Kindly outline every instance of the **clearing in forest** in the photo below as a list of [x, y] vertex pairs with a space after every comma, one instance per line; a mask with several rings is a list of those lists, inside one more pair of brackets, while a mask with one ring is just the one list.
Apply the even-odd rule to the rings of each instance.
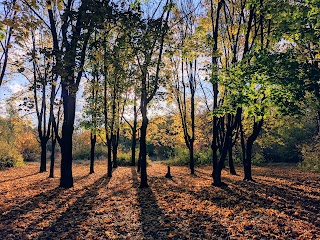
[[222, 188], [212, 187], [211, 167], [196, 168], [196, 176], [191, 176], [187, 167], [171, 167], [172, 179], [165, 179], [166, 166], [154, 162], [148, 166], [149, 181], [150, 189], [139, 189], [139, 175], [133, 167], [120, 167], [114, 170], [113, 176], [110, 180], [106, 176], [107, 167], [105, 162], [99, 161], [96, 166], [96, 173], [89, 175], [89, 167], [87, 163], [74, 165], [74, 173], [75, 187], [70, 189], [59, 188], [59, 178], [49, 179], [47, 173], [38, 173], [38, 164], [33, 163], [22, 167], [2, 171], [0, 178], [0, 239], [277, 239], [320, 239], [320, 174], [301, 171], [290, 167], [253, 167], [255, 182], [242, 181], [242, 172], [237, 176], [232, 176], [223, 170], [223, 179], [229, 186]]

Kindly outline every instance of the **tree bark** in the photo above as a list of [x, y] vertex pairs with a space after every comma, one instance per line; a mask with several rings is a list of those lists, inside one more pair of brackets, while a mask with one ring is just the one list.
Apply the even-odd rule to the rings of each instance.
[[49, 178], [54, 178], [54, 172], [55, 156], [55, 150], [56, 142], [56, 138], [53, 138], [52, 141], [52, 150], [50, 158], [50, 171]]
[[251, 168], [252, 164], [252, 155], [253, 139], [249, 137], [248, 142], [247, 140], [246, 153], [246, 158], [244, 162], [244, 171], [245, 177], [244, 175], [244, 180], [249, 180], [249, 181], [253, 180], [252, 177], [252, 172]]
[[233, 148], [232, 144], [232, 140], [231, 138], [231, 142], [228, 149], [229, 164], [229, 168], [230, 174], [235, 175], [237, 175], [234, 164], [233, 155], [232, 148]]
[[137, 139], [137, 109], [136, 102], [136, 98], [135, 96], [134, 105], [134, 117], [132, 129], [132, 136], [131, 153], [132, 151], [131, 158], [131, 166], [135, 166], [136, 151]]
[[146, 105], [142, 104], [141, 110], [142, 116], [141, 136], [140, 139], [140, 151], [141, 157], [140, 161], [141, 171], [141, 177], [140, 188], [144, 188], [148, 187], [147, 178], [147, 171], [146, 166], [147, 168], [146, 157], [147, 150], [146, 147], [146, 138], [147, 128], [148, 122]]
[[40, 139], [41, 151], [41, 156], [40, 169], [40, 173], [48, 171], [46, 169], [46, 163], [47, 163], [46, 158], [47, 144], [47, 140], [45, 138], [41, 138], [43, 139]]
[[67, 93], [64, 85], [62, 91], [64, 91], [63, 95], [64, 115], [64, 121], [62, 127], [61, 150], [61, 172], [60, 187], [69, 188], [73, 187], [72, 162], [73, 160], [72, 151], [72, 138], [74, 129], [75, 109], [76, 98], [74, 93], [70, 95]]
[[252, 181], [253, 180], [252, 175], [252, 168], [251, 170], [252, 162], [252, 150], [254, 142], [257, 138], [258, 137], [262, 127], [263, 121], [263, 119], [259, 120], [261, 121], [255, 122], [254, 122], [252, 134], [248, 137], [245, 151], [246, 155], [244, 161], [244, 171], [245, 177], [244, 175], [244, 180]]
[[190, 142], [189, 154], [190, 156], [190, 166], [191, 174], [195, 174], [195, 170], [194, 155], [194, 143], [193, 138]]
[[135, 162], [136, 146], [136, 134], [133, 130], [132, 138], [131, 151], [131, 164], [129, 165], [134, 166], [135, 166]]
[[120, 129], [118, 125], [117, 133], [114, 137], [113, 142], [113, 168], [117, 168], [118, 166], [117, 155], [118, 151], [118, 147], [120, 134]]
[[112, 176], [112, 144], [111, 140], [109, 140], [107, 141], [108, 153], [108, 164], [107, 168], [109, 169], [107, 169], [108, 175], [107, 175], [110, 179]]
[[[138, 164], [137, 168], [137, 172], [140, 172], [141, 170], [141, 147], [139, 149], [138, 163], [137, 166]], [[141, 146], [141, 144], [139, 145]]]
[[88, 173], [93, 174], [94, 172], [94, 167], [95, 153], [95, 149], [96, 141], [97, 137], [96, 134], [91, 133], [91, 143], [90, 158], [90, 172]]

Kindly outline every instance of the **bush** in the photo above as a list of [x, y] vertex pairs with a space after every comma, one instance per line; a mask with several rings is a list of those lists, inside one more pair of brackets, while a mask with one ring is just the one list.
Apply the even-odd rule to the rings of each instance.
[[41, 151], [40, 146], [34, 135], [31, 131], [30, 129], [26, 129], [26, 131], [18, 135], [16, 142], [16, 144], [18, 151], [22, 154], [24, 161], [36, 161], [40, 159], [40, 153]]
[[120, 152], [119, 152], [117, 157], [118, 165], [121, 166], [130, 166], [131, 160], [131, 155], [130, 153]]
[[6, 142], [1, 141], [3, 142], [0, 142], [0, 169], [1, 169], [18, 166], [23, 165], [23, 157], [15, 147], [6, 143]]
[[[168, 165], [179, 166], [188, 166], [190, 162], [189, 150], [186, 148], [184, 149], [177, 149], [175, 153], [175, 156], [171, 159], [164, 162]], [[194, 153], [194, 157], [195, 165], [207, 165], [212, 163], [212, 153], [210, 149], [206, 150], [204, 150], [197, 152]]]
[[90, 147], [89, 149], [86, 147], [82, 147], [84, 148], [78, 148], [73, 150], [73, 159], [78, 160], [82, 160], [89, 159], [90, 155]]
[[[107, 147], [104, 145], [106, 144], [100, 143], [96, 145], [95, 151], [95, 155], [97, 159], [104, 158], [108, 157], [107, 156]], [[89, 153], [90, 155], [90, 152]]]
[[212, 164], [212, 150], [210, 149], [207, 150], [198, 152], [195, 155], [195, 161], [196, 165], [208, 165]]
[[298, 166], [303, 169], [318, 171], [320, 171], [320, 135], [317, 136], [312, 139], [312, 142], [306, 143], [301, 145], [302, 162], [299, 163]]

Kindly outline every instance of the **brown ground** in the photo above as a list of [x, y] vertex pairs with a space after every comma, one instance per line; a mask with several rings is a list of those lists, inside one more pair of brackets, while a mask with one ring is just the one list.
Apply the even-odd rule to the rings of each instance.
[[96, 173], [88, 176], [89, 168], [87, 164], [74, 164], [75, 187], [67, 190], [58, 187], [59, 178], [47, 179], [48, 173], [38, 173], [38, 164], [33, 163], [26, 166], [0, 172], [0, 239], [320, 239], [320, 174], [306, 172], [286, 167], [255, 167], [253, 171], [256, 182], [243, 182], [241, 176], [231, 176], [223, 170], [223, 177], [228, 186], [222, 189], [211, 186], [210, 167], [202, 167], [196, 171], [196, 176], [190, 176], [187, 167], [172, 167], [173, 180], [165, 179], [166, 167], [160, 164], [151, 164], [148, 168], [150, 189], [138, 189], [139, 177], [134, 168], [120, 167], [114, 171], [112, 179], [106, 178], [106, 162], [97, 162]]

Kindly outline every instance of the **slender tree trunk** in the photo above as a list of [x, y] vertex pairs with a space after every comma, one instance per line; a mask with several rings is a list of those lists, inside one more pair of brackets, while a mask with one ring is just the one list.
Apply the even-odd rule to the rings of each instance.
[[135, 166], [135, 162], [136, 146], [136, 133], [134, 129], [133, 132], [132, 137], [131, 152], [132, 152], [131, 157], [131, 164], [129, 165], [134, 166]]
[[252, 172], [251, 168], [252, 164], [252, 152], [253, 142], [252, 138], [249, 137], [248, 142], [247, 140], [246, 153], [246, 157], [244, 163], [244, 171], [245, 177], [244, 175], [244, 180], [253, 180], [252, 177]]
[[47, 145], [47, 141], [48, 140], [44, 139], [39, 140], [41, 141], [41, 156], [40, 169], [40, 173], [48, 171], [46, 169], [46, 157]]
[[195, 174], [195, 170], [194, 155], [194, 143], [192, 139], [190, 142], [189, 154], [190, 158], [190, 166], [191, 174]]
[[135, 97], [134, 104], [134, 117], [132, 131], [132, 136], [131, 153], [132, 151], [131, 158], [131, 166], [135, 166], [135, 157], [136, 153], [137, 137], [137, 110], [136, 103], [136, 99]]
[[[217, 116], [213, 116], [213, 137], [211, 146], [212, 150], [212, 156], [213, 170], [212, 174], [213, 178], [213, 185], [216, 186], [220, 186], [222, 185], [221, 176], [221, 169], [218, 164], [218, 158], [217, 154], [218, 146], [218, 120]], [[222, 1], [218, 1], [217, 10], [215, 15], [214, 13], [214, 2], [211, 0], [210, 3], [211, 9], [211, 13], [212, 35], [213, 39], [212, 56], [211, 62], [213, 66], [217, 66], [217, 58], [215, 54], [218, 49], [218, 34], [220, 15], [220, 11], [222, 7]], [[218, 80], [215, 76], [213, 72], [212, 73], [211, 80], [213, 84], [213, 110], [216, 110], [218, 106]], [[214, 15], [217, 18], [215, 19], [214, 20]], [[211, 70], [214, 71], [214, 69]]]
[[49, 178], [54, 178], [54, 172], [55, 156], [55, 152], [56, 142], [56, 138], [52, 138], [52, 150], [50, 158], [50, 171]]
[[251, 181], [253, 180], [252, 175], [252, 168], [251, 170], [252, 162], [252, 150], [254, 142], [257, 138], [258, 137], [262, 127], [263, 121], [263, 119], [259, 120], [261, 121], [255, 122], [254, 121], [253, 129], [253, 133], [248, 137], [245, 152], [246, 154], [244, 162], [244, 171], [245, 177], [244, 175], [244, 180], [248, 180]]
[[232, 139], [229, 141], [231, 141], [229, 145], [228, 152], [229, 162], [229, 166], [230, 174], [235, 175], [237, 175], [235, 168], [233, 159], [233, 155], [232, 148], [233, 148], [232, 143]]
[[108, 153], [108, 177], [111, 178], [112, 176], [112, 144], [111, 140], [109, 140], [107, 141]]
[[94, 172], [94, 164], [95, 156], [95, 152], [96, 138], [97, 140], [96, 134], [91, 133], [91, 143], [90, 158], [90, 174], [93, 174]]
[[[139, 148], [139, 154], [138, 158], [138, 162], [137, 166], [138, 164], [137, 168], [137, 172], [140, 172], [141, 170], [141, 148], [140, 146]], [[141, 146], [141, 144], [139, 145]]]
[[117, 168], [118, 167], [118, 163], [117, 158], [118, 148], [120, 133], [120, 129], [118, 126], [117, 133], [114, 137], [113, 146], [113, 168]]
[[141, 177], [140, 188], [143, 188], [148, 187], [147, 178], [147, 171], [146, 166], [147, 168], [146, 157], [147, 150], [146, 147], [146, 137], [148, 121], [147, 114], [146, 104], [142, 104], [141, 108], [142, 118], [141, 134], [140, 141], [140, 151], [141, 157], [140, 161], [141, 169]]
[[[118, 167], [117, 158], [117, 144], [114, 143], [113, 145], [112, 152], [112, 156], [113, 168], [117, 168]], [[116, 136], [113, 137], [116, 138]], [[116, 141], [115, 139], [114, 141]]]

